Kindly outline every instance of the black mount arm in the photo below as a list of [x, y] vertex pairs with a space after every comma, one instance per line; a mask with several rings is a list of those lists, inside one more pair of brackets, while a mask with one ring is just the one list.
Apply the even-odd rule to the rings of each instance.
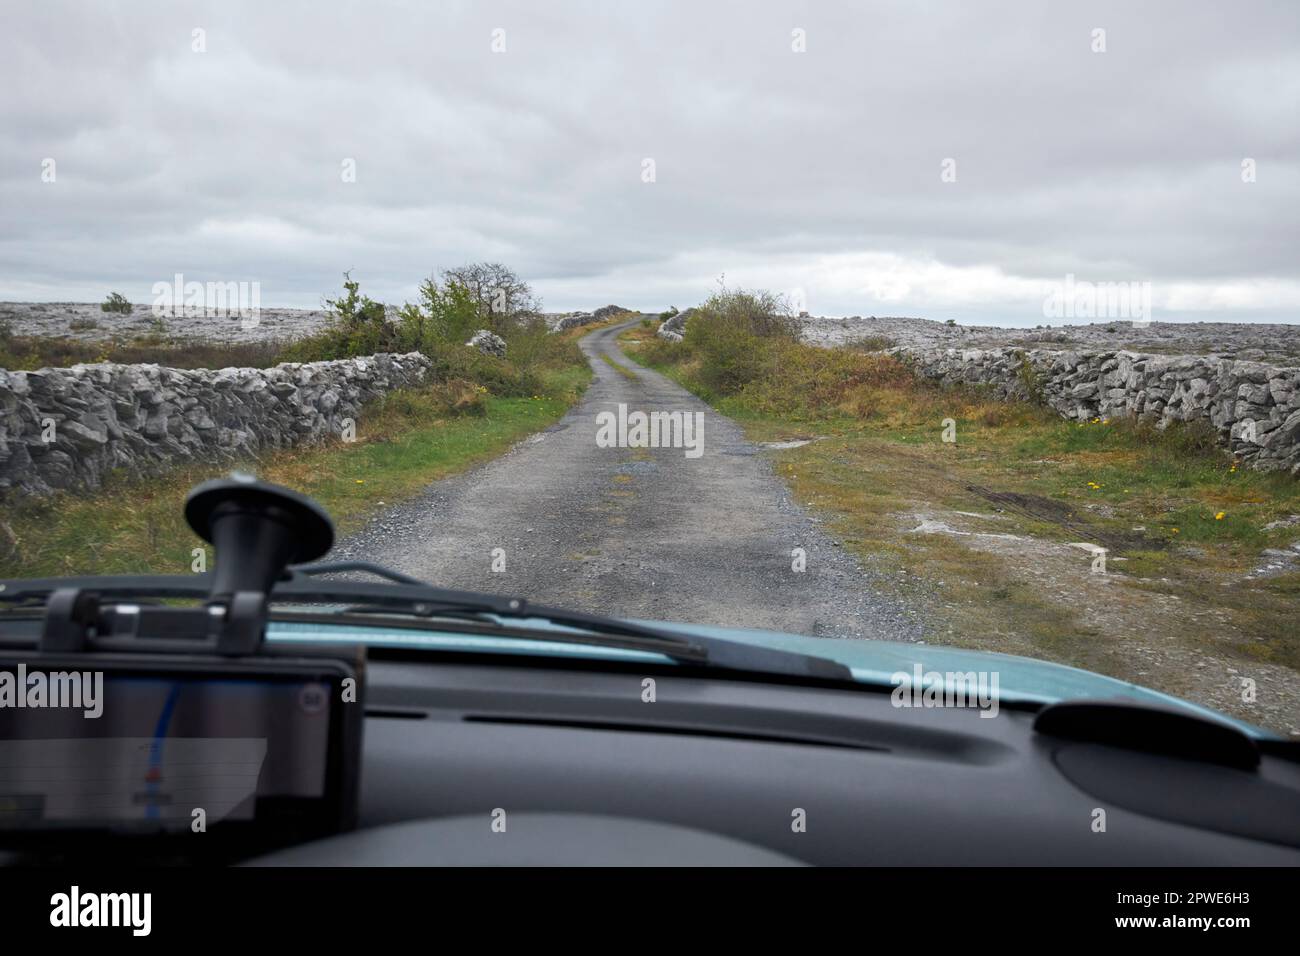
[[[91, 588], [58, 588], [49, 595], [39, 647], [42, 652], [74, 652], [85, 650], [93, 641], [99, 647], [140, 647], [162, 652], [177, 647], [194, 651], [197, 642], [224, 656], [242, 656], [256, 653], [264, 637], [270, 592], [290, 564], [315, 561], [329, 551], [334, 541], [334, 526], [321, 506], [296, 492], [237, 472], [228, 478], [205, 482], [192, 490], [185, 503], [185, 517], [194, 532], [214, 546], [216, 566], [205, 607], [193, 608], [124, 605], [102, 608], [99, 595]], [[177, 642], [158, 635], [181, 638]]]

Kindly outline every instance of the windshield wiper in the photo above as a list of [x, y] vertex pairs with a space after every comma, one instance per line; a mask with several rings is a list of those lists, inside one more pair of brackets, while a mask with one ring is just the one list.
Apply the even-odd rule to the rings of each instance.
[[[446, 605], [429, 606], [426, 610], [408, 612], [397, 609], [352, 605], [324, 613], [277, 610], [271, 613], [271, 620], [296, 623], [353, 624], [370, 628], [380, 627], [425, 632], [440, 630], [474, 636], [512, 638], [548, 643], [579, 644], [652, 653], [689, 663], [710, 664], [708, 650], [690, 639], [666, 640], [659, 631], [654, 637], [646, 633], [634, 634], [606, 626], [589, 630], [578, 630], [566, 625], [543, 629], [526, 625], [512, 625], [501, 616], [487, 612], [461, 609]], [[550, 617], [541, 617], [530, 611], [524, 618], [552, 623]]]
[[[852, 671], [838, 662], [811, 655], [752, 645], [731, 639], [677, 633], [667, 628], [653, 627], [606, 616], [536, 604], [524, 598], [435, 587], [387, 568], [361, 561], [299, 565], [288, 569], [287, 576], [275, 582], [267, 598], [277, 618], [339, 622], [349, 616], [398, 615], [411, 621], [462, 620], [465, 632], [562, 643], [575, 643], [653, 652], [681, 662], [724, 669], [852, 682]], [[95, 594], [104, 601], [156, 598], [207, 598], [211, 590], [211, 574], [180, 576], [123, 576], [17, 579], [0, 582], [0, 602], [31, 610], [33, 601], [47, 599], [55, 590], [72, 589]], [[343, 613], [287, 614], [284, 605], [345, 605]], [[549, 630], [501, 627], [501, 621], [540, 620], [561, 629]], [[382, 582], [340, 580], [334, 574], [366, 572], [388, 579]]]
[[[404, 583], [419, 593], [408, 597], [407, 612], [419, 616], [464, 616], [538, 620], [593, 635], [597, 640], [566, 632], [557, 636], [531, 634], [527, 637], [609, 645], [608, 637], [624, 638], [620, 645], [655, 652], [677, 659], [732, 669], [845, 681], [853, 681], [851, 670], [838, 662], [816, 656], [753, 645], [738, 641], [684, 634], [601, 615], [535, 604], [523, 598], [444, 589], [426, 585], [390, 569], [367, 562], [340, 562], [302, 565], [292, 568], [292, 579], [272, 592], [272, 600], [289, 592], [296, 581], [347, 571], [366, 572]], [[348, 590], [336, 592], [341, 597], [365, 596], [391, 609], [394, 585], [367, 585], [361, 582], [349, 582]], [[379, 609], [367, 600], [359, 609], [370, 614]]]
[[[196, 534], [216, 548], [216, 571], [188, 576], [147, 576], [79, 577], [0, 581], [0, 602], [30, 612], [33, 598], [44, 602], [39, 649], [73, 654], [94, 645], [115, 650], [193, 650], [200, 647], [225, 656], [256, 654], [262, 644], [273, 605], [297, 604], [350, 605], [352, 614], [406, 615], [414, 620], [473, 617], [473, 628], [496, 627], [496, 635], [651, 650], [676, 660], [731, 670], [852, 682], [852, 671], [837, 662], [810, 655], [751, 645], [741, 641], [683, 634], [600, 615], [534, 604], [523, 598], [434, 587], [399, 572], [363, 561], [318, 563], [334, 544], [334, 525], [319, 504], [296, 492], [239, 473], [196, 486], [185, 500], [185, 518]], [[562, 630], [520, 634], [499, 624], [500, 619], [542, 620]], [[203, 599], [198, 608], [156, 607], [141, 599]], [[363, 572], [385, 579], [382, 583], [338, 579], [337, 574]]]

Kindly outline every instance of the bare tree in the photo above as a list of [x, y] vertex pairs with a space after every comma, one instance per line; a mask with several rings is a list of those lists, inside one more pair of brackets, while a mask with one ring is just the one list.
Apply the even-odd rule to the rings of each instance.
[[442, 275], [445, 283], [456, 283], [467, 289], [477, 305], [486, 327], [498, 331], [505, 325], [528, 320], [540, 313], [542, 303], [528, 284], [517, 276], [512, 270], [500, 263], [473, 263], [444, 271]]

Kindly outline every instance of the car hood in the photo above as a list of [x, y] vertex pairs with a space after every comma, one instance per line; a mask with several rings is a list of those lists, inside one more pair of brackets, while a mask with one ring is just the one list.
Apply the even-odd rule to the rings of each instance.
[[683, 633], [717, 637], [824, 657], [847, 666], [857, 681], [878, 685], [898, 685], [895, 675], [903, 673], [911, 677], [917, 672], [942, 674], [975, 672], [998, 673], [999, 700], [1004, 703], [1049, 703], [1069, 699], [1122, 697], [1140, 702], [1169, 707], [1223, 721], [1259, 738], [1276, 736], [1214, 710], [1135, 684], [1070, 666], [1013, 655], [928, 644], [864, 639], [813, 637], [771, 631], [643, 621]]
[[[1081, 669], [1019, 656], [921, 643], [815, 637], [766, 630], [733, 628], [643, 619], [634, 622], [682, 634], [719, 638], [828, 658], [848, 667], [855, 681], [884, 688], [899, 685], [898, 674], [938, 675], [980, 673], [997, 674], [999, 704], [1047, 704], [1069, 699], [1124, 697], [1137, 702], [1169, 707], [1230, 724], [1255, 738], [1272, 738], [1276, 735], [1208, 708], [1142, 686]], [[268, 628], [268, 640], [310, 642], [325, 640], [467, 652], [671, 663], [671, 659], [653, 652], [564, 642], [561, 635], [569, 629], [537, 619], [511, 619], [507, 622], [516, 627], [525, 626], [538, 632], [538, 641], [454, 633], [450, 630], [415, 631], [374, 625], [299, 623], [272, 620]]]

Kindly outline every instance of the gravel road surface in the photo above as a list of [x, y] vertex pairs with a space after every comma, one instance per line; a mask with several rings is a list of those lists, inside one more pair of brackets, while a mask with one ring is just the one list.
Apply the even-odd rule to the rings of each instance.
[[[871, 576], [797, 505], [772, 469], [771, 453], [745, 440], [736, 425], [663, 376], [630, 363], [615, 341], [626, 324], [595, 331], [580, 342], [597, 376], [583, 398], [561, 421], [484, 466], [430, 486], [421, 496], [390, 509], [338, 547], [331, 557], [372, 559], [441, 586], [520, 595], [535, 601], [618, 616], [781, 630], [821, 636], [919, 640], [923, 628], [911, 609], [877, 592]], [[600, 447], [597, 442], [599, 412], [616, 412], [621, 402], [631, 411], [703, 412], [702, 455], [692, 458], [681, 448]], [[795, 548], [806, 550], [806, 572], [791, 570]], [[494, 548], [504, 551], [505, 571], [492, 571]], [[608, 356], [632, 374], [613, 369], [601, 356]]]

